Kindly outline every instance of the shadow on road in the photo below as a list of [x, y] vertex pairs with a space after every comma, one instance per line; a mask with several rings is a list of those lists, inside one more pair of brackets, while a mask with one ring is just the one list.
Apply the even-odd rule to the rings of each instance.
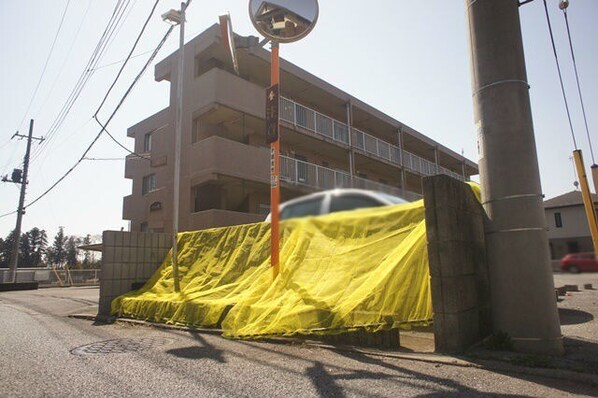
[[222, 350], [215, 347], [206, 341], [204, 337], [200, 334], [196, 332], [191, 332], [190, 335], [202, 345], [200, 346], [191, 346], [168, 350], [167, 353], [180, 358], [189, 359], [210, 359], [220, 363], [226, 363]]
[[572, 325], [584, 323], [594, 320], [594, 316], [590, 313], [584, 311], [572, 309], [562, 308], [558, 308], [558, 312], [560, 320], [560, 325]]
[[[497, 393], [487, 393], [464, 385], [456, 379], [433, 376], [427, 373], [419, 372], [387, 362], [382, 358], [351, 351], [333, 350], [338, 355], [357, 362], [357, 366], [354, 364], [341, 367], [332, 363], [327, 363], [323, 361], [309, 361], [313, 364], [305, 369], [304, 373], [309, 379], [318, 392], [319, 397], [344, 397], [347, 391], [346, 387], [339, 383], [345, 380], [385, 380], [393, 382], [398, 386], [409, 387], [416, 389], [427, 389], [431, 391], [421, 397], [467, 396], [496, 397]], [[257, 349], [305, 361], [306, 359], [276, 350], [257, 343], [239, 342], [243, 344], [247, 344]], [[378, 371], [366, 370], [364, 365], [360, 367], [359, 363], [376, 366], [382, 369]], [[523, 395], [500, 395], [508, 397], [523, 397]], [[435, 366], [430, 363], [430, 367]]]
[[344, 397], [345, 395], [341, 386], [337, 384], [334, 377], [326, 371], [322, 363], [316, 361], [311, 368], [306, 369], [306, 376], [308, 376], [321, 397]]

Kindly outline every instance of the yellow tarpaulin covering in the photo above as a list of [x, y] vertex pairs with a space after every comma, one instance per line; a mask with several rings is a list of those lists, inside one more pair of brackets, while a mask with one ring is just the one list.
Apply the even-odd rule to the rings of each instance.
[[112, 314], [158, 322], [199, 327], [222, 327], [225, 336], [243, 338], [278, 335], [309, 334], [332, 334], [362, 328], [374, 331], [430, 322], [432, 317], [429, 271], [426, 244], [423, 200], [412, 203], [288, 220], [281, 223], [281, 272], [273, 282], [270, 264], [270, 223], [259, 223], [178, 234], [180, 293], [173, 293], [172, 263], [170, 253], [152, 278], [141, 289], [119, 297], [112, 302]]

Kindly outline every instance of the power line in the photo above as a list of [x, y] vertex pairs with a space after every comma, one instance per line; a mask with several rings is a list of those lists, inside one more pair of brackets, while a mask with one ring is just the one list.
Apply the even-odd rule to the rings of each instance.
[[68, 8], [70, 4], [70, 0], [68, 0], [62, 15], [60, 22], [50, 49], [49, 53], [47, 57], [39, 79], [37, 83], [26, 110], [19, 124], [19, 128], [23, 123], [27, 115], [34, 100], [40, 85], [42, 81], [50, 59], [53, 53], [54, 48], [58, 37], [62, 27]]
[[127, 63], [130, 59], [140, 40], [151, 18], [152, 17], [159, 2], [159, 0], [156, 0], [143, 26], [134, 43], [123, 64], [117, 74], [116, 77], [106, 93], [100, 104], [94, 114], [94, 119], [95, 117], [97, 121], [97, 117], [98, 113], [104, 104], [112, 90], [116, 84], [124, 69]]
[[130, 1], [118, 0], [110, 18], [100, 38], [85, 67], [58, 114], [50, 126], [46, 135], [46, 144], [37, 148], [32, 157], [32, 161], [35, 161], [41, 151], [48, 146], [66, 118], [79, 97], [82, 91], [93, 74], [93, 68], [97, 65], [103, 54], [109, 39], [116, 28]]
[[567, 13], [567, 9], [566, 7], [562, 9], [564, 15], [571, 55], [574, 68], [577, 86], [585, 126], [589, 147], [593, 164], [596, 164], [595, 160], [594, 155], [592, 144], [590, 137], [587, 119], [585, 109], [584, 103], [581, 90], [580, 85], [577, 67], [576, 61], [573, 48], [570, 30], [568, 20]]
[[42, 109], [47, 102], [51, 95], [60, 77], [65, 69], [66, 64], [74, 47], [76, 41], [87, 17], [92, 2], [93, 1], [89, 0], [88, 4], [84, 13], [83, 17], [79, 18], [80, 22], [76, 32], [73, 36], [69, 49], [66, 55], [63, 60], [63, 62], [60, 67], [60, 72], [56, 76], [46, 96], [37, 110], [36, 113], [38, 113], [40, 109]]
[[18, 213], [17, 212], [16, 210], [14, 211], [0, 215], [0, 218], [2, 218], [10, 215]]
[[[126, 59], [123, 59], [116, 61], [103, 65], [97, 67], [93, 69], [94, 72], [101, 69], [120, 64], [126, 61]], [[132, 59], [151, 53], [154, 50], [149, 50], [129, 57]]]
[[152, 62], [174, 28], [174, 26], [171, 26], [166, 33], [152, 54], [139, 73], [135, 78], [104, 125], [76, 163], [62, 176], [44, 192], [25, 206], [29, 207], [38, 201], [50, 192], [61, 182], [81, 163], [98, 140], [106, 128], [122, 105], [129, 94]]
[[563, 82], [562, 75], [559, 62], [553, 35], [552, 27], [548, 11], [546, 0], [543, 0], [545, 11], [547, 21], [553, 50], [554, 54], [559, 77], [561, 89], [563, 97], [567, 115], [574, 146], [574, 150], [578, 149], [572, 123], [571, 116], [566, 95]]
[[102, 124], [96, 116], [93, 117], [96, 121], [108, 136], [119, 146], [130, 154], [143, 159], [147, 160], [151, 160], [152, 159], [148, 157], [137, 153], [130, 150], [125, 146], [118, 141], [106, 128], [106, 125]]
[[127, 159], [125, 158], [94, 158], [86, 157], [82, 160], [91, 161], [122, 161]]

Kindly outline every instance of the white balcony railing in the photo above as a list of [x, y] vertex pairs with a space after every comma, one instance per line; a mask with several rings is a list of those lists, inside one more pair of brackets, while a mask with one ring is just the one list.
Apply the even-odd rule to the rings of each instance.
[[281, 97], [280, 102], [280, 118], [296, 126], [298, 126], [333, 140], [347, 145], [349, 144], [348, 127], [347, 125], [311, 109], [298, 104], [291, 100]]
[[380, 191], [403, 197], [409, 201], [420, 199], [421, 195], [408, 191], [403, 194], [402, 189], [351, 175], [346, 172], [332, 169], [281, 155], [280, 160], [280, 180], [294, 184], [303, 185], [318, 189], [351, 188], [357, 188]]
[[[352, 143], [353, 147], [370, 155], [404, 167], [411, 171], [425, 176], [439, 174], [445, 174], [460, 180], [464, 180], [463, 176], [446, 168], [438, 166], [433, 162], [406, 151], [402, 151], [403, 159], [401, 159], [401, 151], [399, 147], [352, 127]], [[286, 98], [281, 96], [280, 103], [280, 119], [337, 142], [347, 145], [349, 144], [348, 126], [345, 124]]]

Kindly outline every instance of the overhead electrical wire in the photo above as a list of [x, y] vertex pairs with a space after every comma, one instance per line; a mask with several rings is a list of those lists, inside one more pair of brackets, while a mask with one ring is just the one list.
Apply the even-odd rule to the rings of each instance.
[[122, 161], [127, 159], [125, 158], [94, 158], [86, 157], [82, 160], [91, 161]]
[[[116, 141], [107, 131], [106, 128], [111, 121], [135, 86], [141, 78], [155, 58], [174, 28], [174, 26], [171, 26], [166, 33], [140, 71], [126, 91], [106, 122], [105, 124], [102, 124], [95, 118], [98, 123], [102, 126], [98, 133], [76, 163], [68, 170], [44, 192], [31, 201], [27, 203], [24, 209], [36, 203], [49, 193], [65, 179], [83, 160], [88, 160], [87, 155], [105, 131], [112, 139]], [[2, 217], [16, 213], [16, 211], [0, 215]], [[184, 7], [187, 8], [191, 2], [191, 0], [187, 0]], [[141, 157], [141, 155], [135, 154]]]
[[152, 17], [159, 2], [159, 0], [156, 0], [144, 24], [124, 62], [117, 74], [116, 77], [106, 93], [100, 104], [92, 117], [96, 118], [103, 105], [104, 105], [109, 95], [116, 84], [122, 73], [126, 65], [131, 58], [148, 24]]
[[137, 2], [137, 0], [133, 0], [133, 3], [127, 12], [122, 21], [114, 32], [114, 33], [109, 40], [108, 44], [107, 44], [106, 48], [110, 48], [110, 47], [116, 38], [119, 37], [119, 34], [123, 26], [125, 26], [130, 14], [135, 6]]
[[571, 34], [568, 20], [567, 11], [566, 7], [562, 9], [565, 21], [567, 32], [569, 45], [573, 64], [574, 68], [577, 87], [583, 116], [587, 137], [592, 160], [593, 164], [597, 164], [596, 163], [594, 156], [593, 148], [590, 136], [584, 103], [581, 90], [577, 66], [572, 43]]
[[85, 159], [87, 155], [101, 136], [106, 130], [106, 128], [120, 108], [134, 87], [140, 79], [154, 59], [159, 51], [174, 28], [174, 26], [171, 26], [166, 33], [154, 51], [125, 93], [104, 125], [76, 163], [52, 185], [40, 195], [26, 205], [28, 207], [36, 203], [55, 188], [61, 182]]
[[16, 210], [14, 211], [0, 215], [0, 218], [2, 218], [10, 215], [18, 213], [17, 212]]
[[[98, 66], [93, 70], [95, 71], [106, 68], [112, 66], [120, 64], [124, 62], [125, 62], [125, 58], [120, 60], [116, 61], [106, 64]], [[150, 53], [154, 50], [148, 50], [135, 55], [133, 55], [129, 58], [133, 59]]]
[[552, 27], [550, 19], [547, 5], [546, 0], [543, 0], [547, 22], [554, 55], [560, 82], [561, 89], [563, 97], [567, 115], [574, 147], [576, 151], [578, 148], [575, 136], [568, 103], [564, 87], [560, 65], [556, 49]]
[[22, 125], [26, 117], [37, 94], [39, 88], [44, 76], [50, 59], [53, 53], [53, 51], [64, 22], [66, 14], [70, 4], [70, 0], [68, 0], [64, 10], [57, 30], [42, 70], [42, 72], [35, 87], [35, 88], [25, 112], [19, 124], [18, 129]]
[[119, 146], [131, 154], [150, 161], [150, 158], [136, 153], [130, 150], [122, 144], [111, 134], [110, 134], [106, 128], [106, 124], [101, 123], [98, 118], [98, 114], [105, 103], [111, 92], [118, 81], [129, 60], [130, 60], [146, 28], [152, 17], [160, 0], [156, 0], [145, 22], [132, 47], [117, 74], [113, 82], [104, 96], [100, 104], [94, 113], [93, 117], [100, 126], [113, 141]]
[[[50, 126], [46, 134], [45, 147], [49, 146], [55, 134], [60, 128], [72, 108], [76, 102], [87, 83], [91, 78], [93, 74], [93, 69], [97, 64], [103, 55], [109, 39], [116, 28], [130, 1], [119, 0], [114, 8], [111, 16], [86, 65], [58, 114]], [[35, 149], [32, 158], [33, 163], [43, 148], [44, 147]]]
[[107, 130], [106, 125], [102, 124], [96, 116], [93, 117], [96, 121], [104, 131], [112, 140], [114, 142], [119, 146], [130, 154], [143, 159], [147, 160], [151, 160], [151, 158], [147, 156], [132, 151], [125, 146], [121, 143]]
[[109, 40], [126, 10], [129, 4], [130, 0], [118, 0], [113, 10], [112, 14], [85, 67], [56, 117], [48, 129], [45, 135], [46, 139], [42, 145], [36, 147], [32, 155], [31, 162], [34, 162], [44, 148], [48, 146], [66, 118], [93, 74], [93, 70], [101, 59], [104, 53]]
[[73, 37], [70, 45], [66, 55], [63, 60], [63, 62], [59, 68], [60, 72], [56, 76], [46, 96], [40, 105], [35, 113], [36, 115], [44, 107], [53, 92], [56, 85], [65, 68], [66, 63], [70, 60], [70, 55], [79, 36], [79, 34], [84, 24], [92, 4], [92, 0], [89, 0], [88, 4], [82, 17], [77, 19], [81, 20], [80, 21], [79, 25]]

